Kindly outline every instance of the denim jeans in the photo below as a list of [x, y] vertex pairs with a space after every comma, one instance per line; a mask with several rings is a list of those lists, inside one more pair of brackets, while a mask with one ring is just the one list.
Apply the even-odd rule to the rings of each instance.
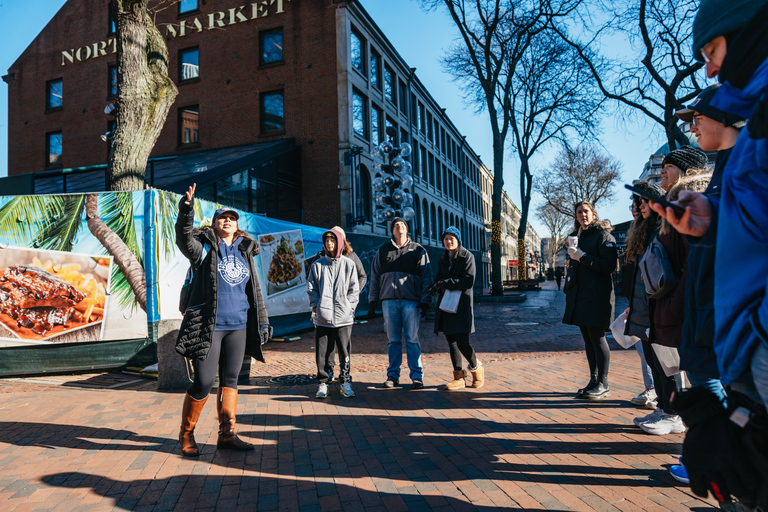
[[402, 348], [403, 336], [405, 339], [407, 360], [411, 380], [423, 380], [421, 349], [418, 337], [418, 333], [420, 321], [420, 312], [417, 302], [408, 300], [383, 300], [382, 308], [388, 339], [387, 347], [388, 351], [389, 365], [387, 372], [387, 376], [398, 380], [402, 363]]
[[644, 356], [643, 345], [640, 341], [635, 344], [636, 349], [640, 356], [641, 360], [641, 365], [642, 373], [644, 384], [646, 389], [653, 389], [654, 387], [653, 373]]

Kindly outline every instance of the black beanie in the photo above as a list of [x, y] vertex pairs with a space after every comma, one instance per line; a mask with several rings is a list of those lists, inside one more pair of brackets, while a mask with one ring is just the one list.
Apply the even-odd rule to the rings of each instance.
[[391, 223], [390, 228], [390, 229], [393, 234], [394, 226], [399, 222], [401, 222], [405, 224], [407, 231], [408, 229], [408, 224], [403, 218], [399, 217], [394, 217]]
[[703, 58], [700, 52], [701, 48], [716, 38], [741, 30], [747, 25], [768, 2], [768, 0], [702, 0], [693, 24], [692, 32], [693, 48], [693, 58], [703, 62]]
[[688, 146], [684, 146], [680, 148], [672, 151], [664, 157], [662, 165], [670, 164], [679, 168], [684, 176], [689, 169], [707, 169], [708, 156], [701, 150]]

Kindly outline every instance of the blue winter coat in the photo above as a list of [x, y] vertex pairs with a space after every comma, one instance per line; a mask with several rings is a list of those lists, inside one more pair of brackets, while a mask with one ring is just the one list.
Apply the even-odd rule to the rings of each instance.
[[[768, 139], [751, 139], [749, 126], [741, 131], [724, 172], [721, 200], [711, 199], [715, 212], [718, 236], [716, 248], [715, 285], [715, 348], [722, 382], [727, 385], [735, 381], [749, 381], [752, 355], [759, 343], [768, 343], [768, 237]], [[726, 81], [711, 101], [714, 107], [749, 119], [768, 91], [768, 58], [756, 70], [743, 89], [738, 89]], [[702, 241], [706, 243], [709, 232]]]

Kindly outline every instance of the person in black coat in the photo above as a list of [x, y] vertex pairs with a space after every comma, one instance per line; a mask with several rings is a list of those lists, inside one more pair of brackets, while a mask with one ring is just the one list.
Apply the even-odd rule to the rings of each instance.
[[599, 221], [593, 205], [586, 200], [575, 204], [575, 229], [569, 237], [568, 254], [570, 258], [565, 286], [566, 304], [563, 323], [579, 326], [584, 341], [590, 372], [590, 382], [576, 393], [578, 398], [601, 399], [610, 395], [607, 377], [610, 363], [610, 351], [605, 336], [605, 331], [614, 319], [614, 297], [612, 275], [617, 265], [617, 251], [615, 239], [610, 233], [613, 228], [608, 221]]
[[[468, 374], [463, 370], [462, 354], [469, 364], [469, 371], [473, 377], [472, 388], [481, 388], [484, 384], [484, 370], [469, 341], [469, 336], [474, 330], [473, 303], [473, 289], [476, 273], [475, 260], [471, 252], [461, 245], [461, 233], [455, 226], [449, 226], [442, 234], [441, 239], [446, 250], [438, 263], [438, 271], [435, 284], [431, 288], [432, 293], [439, 293], [434, 325], [435, 335], [442, 331], [445, 335], [449, 345], [450, 355], [454, 370], [454, 380], [446, 385], [446, 390], [458, 390], [466, 387], [465, 378]], [[446, 291], [461, 291], [458, 306], [455, 313], [440, 310], [440, 304]]]
[[563, 270], [561, 267], [557, 267], [554, 273], [558, 290], [562, 289], [561, 288], [561, 284], [562, 278], [564, 274]]
[[261, 347], [272, 335], [253, 256], [258, 253], [258, 244], [238, 227], [239, 214], [233, 210], [222, 207], [215, 212], [211, 226], [194, 229], [194, 198], [195, 184], [180, 199], [178, 217], [176, 223], [176, 244], [184, 256], [190, 261], [191, 273], [189, 300], [185, 306], [175, 350], [191, 360], [194, 368], [194, 380], [191, 388], [185, 393], [179, 438], [183, 456], [199, 456], [199, 450], [194, 438], [194, 429], [213, 385], [218, 371], [220, 381], [217, 394], [216, 405], [219, 421], [217, 446], [243, 451], [254, 450], [253, 445], [240, 440], [234, 431], [237, 401], [237, 379], [246, 354], [264, 362]]

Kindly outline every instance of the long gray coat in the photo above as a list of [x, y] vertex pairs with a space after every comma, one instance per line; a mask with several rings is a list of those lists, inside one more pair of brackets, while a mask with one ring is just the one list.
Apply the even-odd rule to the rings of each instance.
[[[471, 252], [462, 246], [460, 246], [452, 263], [449, 263], [448, 252], [447, 250], [438, 262], [438, 273], [435, 281], [440, 289], [435, 316], [434, 329], [435, 335], [441, 331], [448, 335], [474, 332], [473, 297], [473, 288], [476, 274], [475, 259]], [[448, 313], [439, 309], [439, 305], [446, 290], [458, 290], [462, 292], [456, 313]]]

